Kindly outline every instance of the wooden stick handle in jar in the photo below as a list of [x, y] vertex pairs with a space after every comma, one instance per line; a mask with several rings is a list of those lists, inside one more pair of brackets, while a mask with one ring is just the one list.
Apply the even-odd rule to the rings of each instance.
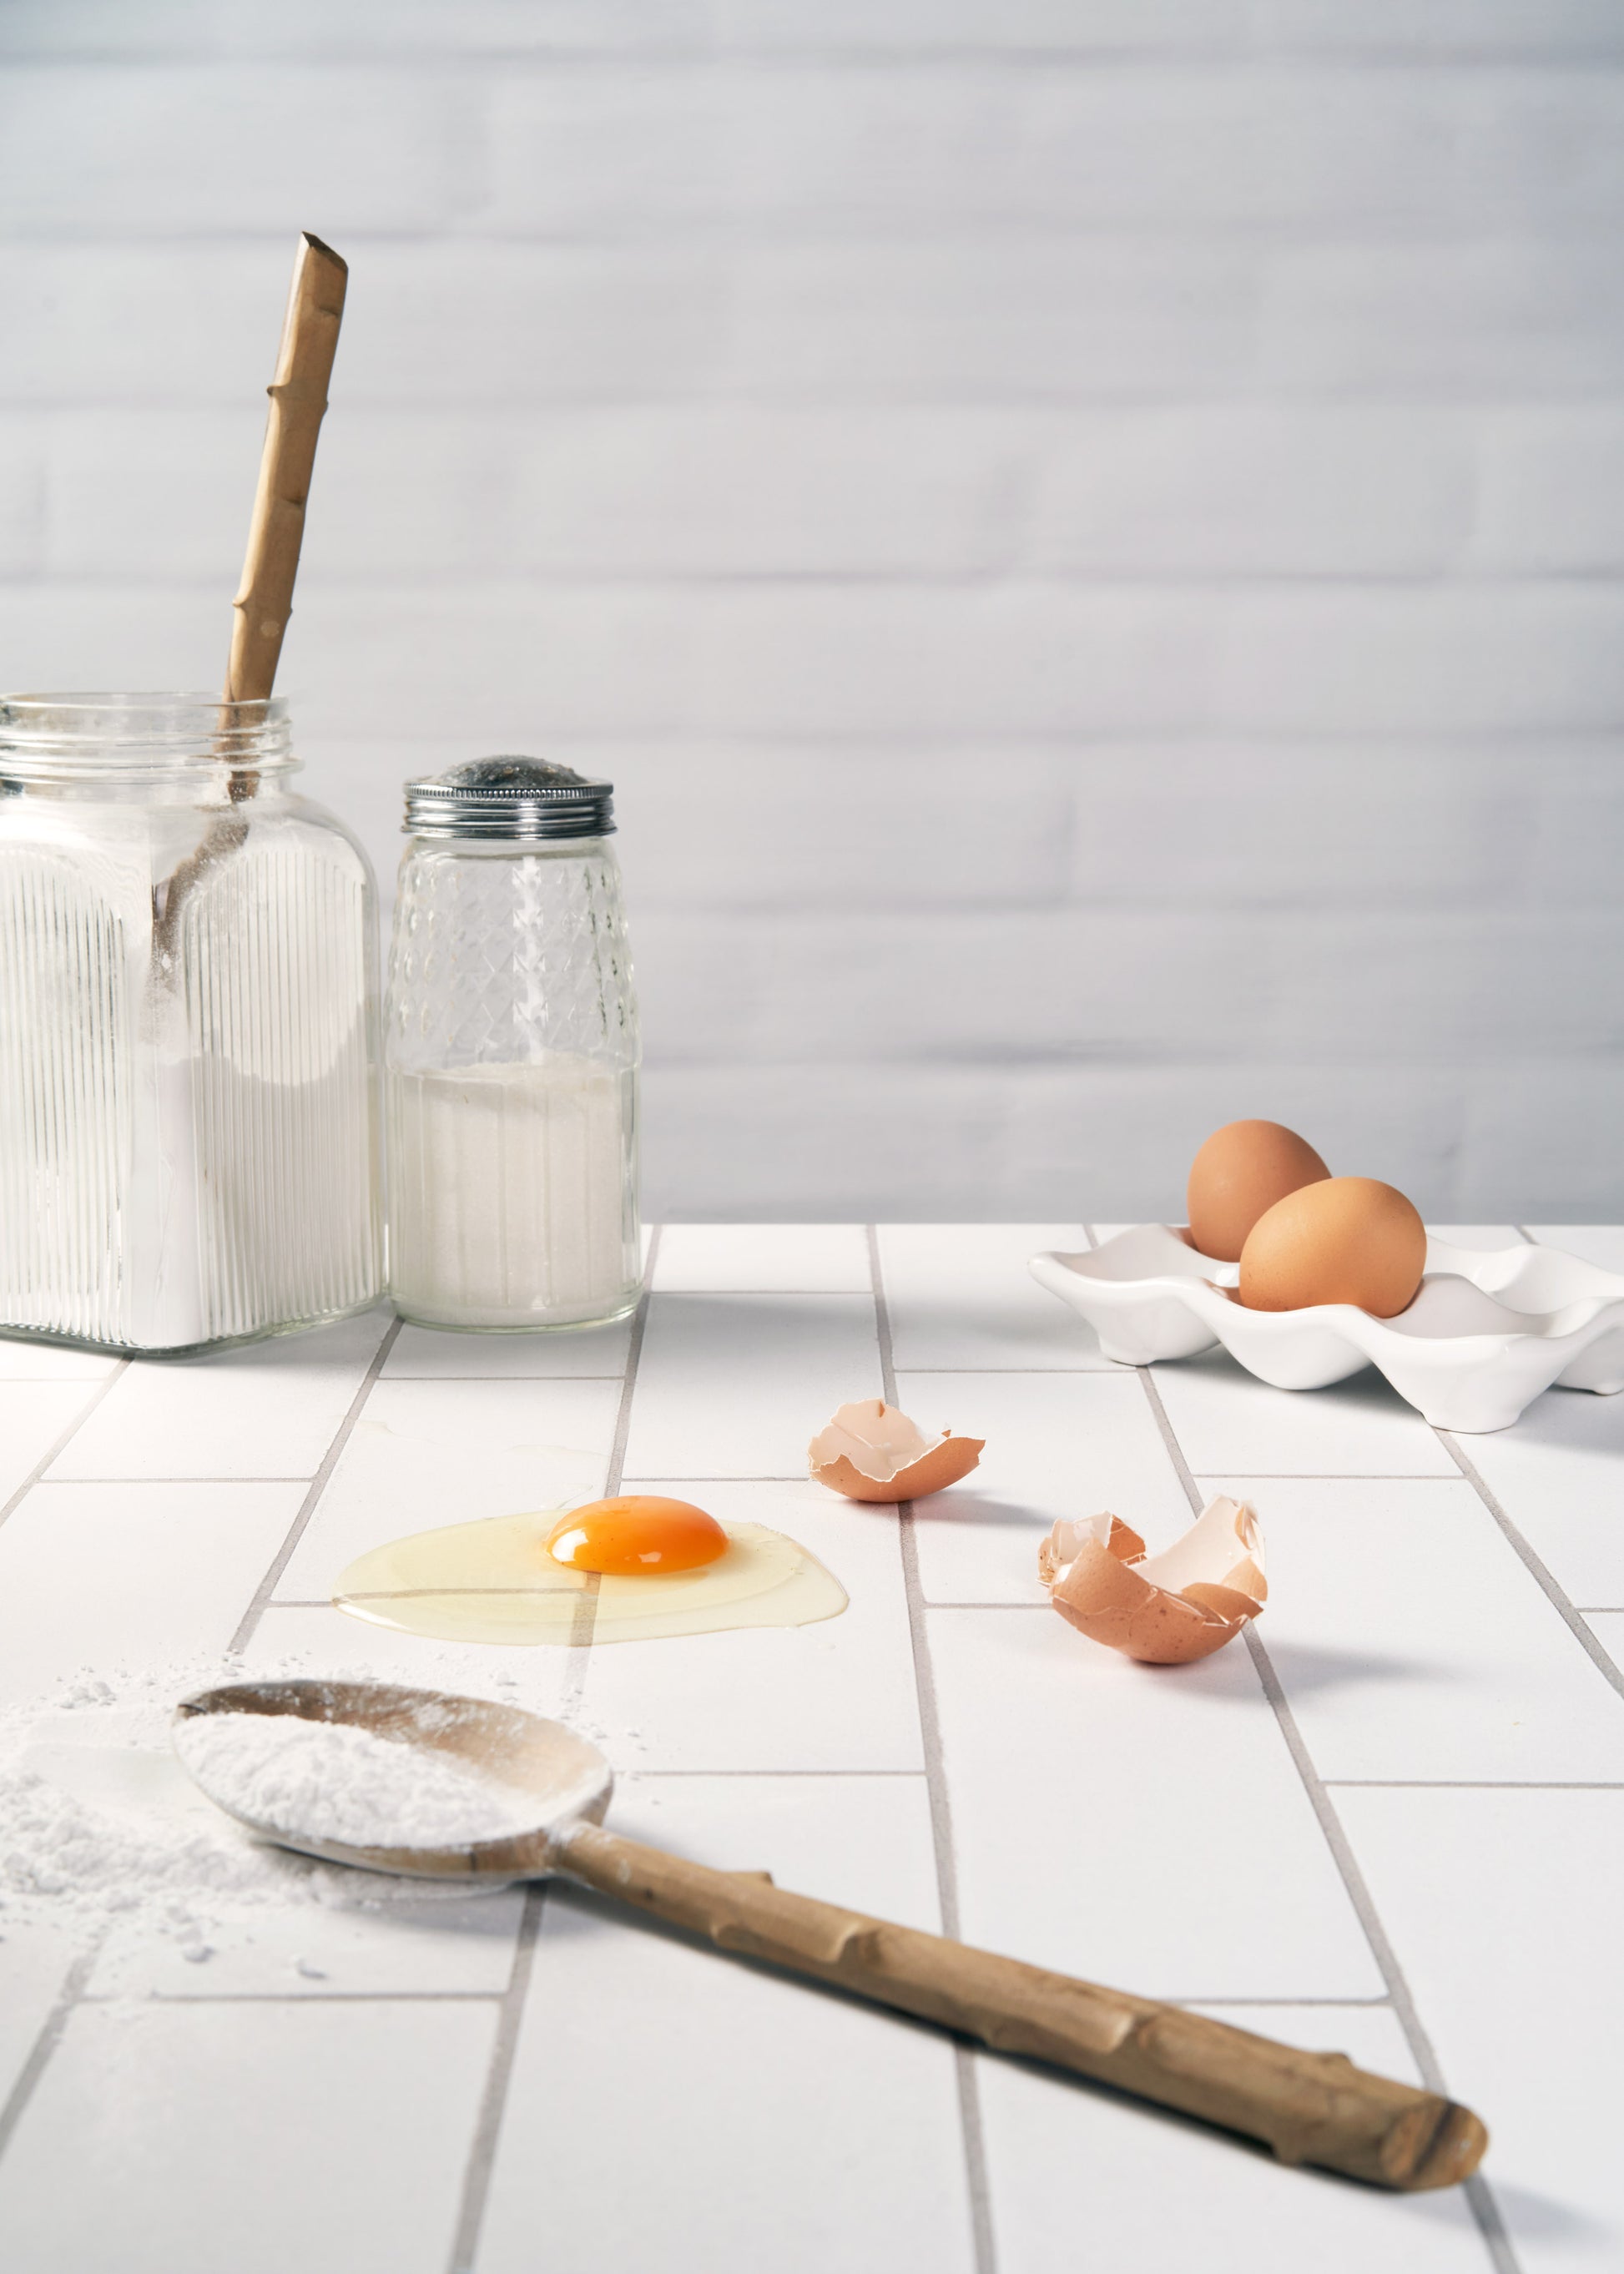
[[1044, 2060], [1267, 2143], [1283, 2162], [1308, 2162], [1395, 2189], [1444, 2187], [1470, 2176], [1486, 2148], [1487, 2131], [1473, 2112], [1440, 2096], [1357, 2070], [1343, 2054], [1304, 2052], [1167, 2005], [1116, 1992], [778, 1889], [764, 1874], [720, 1872], [582, 1823], [557, 1838], [553, 1866], [568, 1877], [709, 1939], [722, 1949], [778, 1964], [980, 2039], [995, 2050]]
[[305, 506], [342, 313], [347, 282], [347, 263], [317, 237], [305, 232], [297, 258], [274, 377], [269, 388], [270, 407], [242, 580], [234, 605], [236, 616], [224, 692], [227, 700], [264, 699], [272, 692], [292, 599], [304, 531]]

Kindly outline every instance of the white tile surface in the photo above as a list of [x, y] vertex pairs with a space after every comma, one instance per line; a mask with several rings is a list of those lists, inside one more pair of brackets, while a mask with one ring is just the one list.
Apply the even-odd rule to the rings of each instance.
[[1057, 1517], [1115, 1511], [1157, 1547], [1168, 1545], [1191, 1521], [1188, 1502], [1136, 1372], [1114, 1368], [1110, 1373], [898, 1375], [900, 1404], [929, 1433], [944, 1427], [986, 1439], [979, 1466], [963, 1482], [916, 1504], [914, 1531], [923, 1593], [932, 1602], [1034, 1603], [1044, 1600], [1035, 1568], [1038, 1545]]
[[[1080, 2263], [1161, 2274], [1235, 2263], [1257, 2274], [1368, 2274], [1385, 2263], [1410, 2274], [1487, 2274], [1488, 2260], [1464, 2199], [1459, 2193], [1394, 2195], [1312, 2171], [1282, 2166], [1265, 2150], [1248, 2152], [1200, 2127], [1026, 2066], [979, 2056], [977, 2062], [998, 2263], [1026, 2274], [1073, 2274]], [[1417, 2079], [1397, 2019], [1383, 2007], [1245, 2006], [1203, 2009], [1236, 2026], [1318, 2050], [1344, 2050], [1358, 2066], [1410, 2082]]]
[[1338, 1778], [1568, 1782], [1624, 1779], [1624, 1699], [1605, 1683], [1466, 1482], [1232, 1479], [1208, 1481], [1256, 1506], [1264, 1530], [1272, 1600], [1259, 1628], [1320, 1775]]
[[[821, 1626], [568, 1651], [443, 1645], [350, 1621], [319, 1600], [350, 1555], [406, 1530], [601, 1489], [623, 1387], [576, 1363], [593, 1342], [400, 1335], [246, 1655], [244, 1671], [375, 1675], [563, 1713], [605, 1745], [620, 1777], [613, 1821], [637, 1837], [921, 1924], [937, 1918], [934, 1828], [897, 1519], [823, 1493], [803, 1478], [805, 1442], [837, 1402], [879, 1390], [877, 1343], [855, 1228], [806, 1226], [675, 1240], [673, 1274], [734, 1283], [656, 1294], [633, 1406], [628, 1477], [780, 1526], [819, 1553], [851, 1591], [849, 1610]], [[1161, 1546], [1189, 1515], [1141, 1377], [1053, 1353], [1071, 1321], [1025, 1280], [1026, 1254], [1077, 1227], [905, 1229], [886, 1238], [922, 1261], [898, 1397], [918, 1419], [987, 1436], [981, 1469], [919, 1510], [914, 1533], [945, 1758], [946, 1829], [966, 1933], [981, 1941], [1152, 1993], [1241, 2000], [1232, 2017], [1403, 2071], [1403, 2050], [1380, 1999], [1382, 1980], [1244, 1645], [1186, 1670], [1141, 1668], [1090, 1645], [1040, 1606], [1034, 1549], [1053, 1516], [1113, 1507]], [[1201, 1361], [1157, 1371], [1165, 1407], [1206, 1489], [1249, 1488], [1271, 1540], [1274, 1597], [1262, 1625], [1306, 1745], [1326, 1775], [1507, 1779], [1498, 1789], [1330, 1787], [1452, 2085], [1483, 2105], [1524, 2274], [1616, 2259], [1611, 2137], [1585, 2108], [1565, 2129], [1540, 2102], [1571, 2049], [1607, 2107], [1620, 2098], [1608, 2028], [1613, 1806], [1623, 1708], [1434, 1438], [1372, 1382], [1292, 1397]], [[514, 1894], [359, 1911], [288, 1903], [211, 1925], [202, 1968], [159, 1937], [115, 1931], [80, 2005], [0, 2168], [0, 2263], [31, 2274], [443, 2268], [519, 1906]], [[550, 1897], [477, 2268], [531, 2267], [540, 2233], [561, 2264], [582, 2268], [968, 2267], [971, 2225], [951, 2048], [930, 2033], [741, 1966], [560, 1893]], [[132, 1367], [58, 1465], [0, 1531], [0, 1704], [89, 1664], [156, 1671], [218, 1653], [256, 1593], [376, 1350], [382, 1314], [350, 1330], [176, 1367]], [[1110, 2265], [1457, 2269], [1488, 2263], [1456, 2195], [1398, 2202], [1275, 2167], [1233, 2143], [989, 2056], [977, 2064], [1000, 2274], [1039, 2274], [1084, 2246]], [[1624, 1653], [1616, 1484], [1624, 1403], [1558, 1394], [1500, 1435], [1462, 1442], [1525, 1534]], [[61, 1977], [56, 1952], [9, 1930], [0, 1909], [0, 2070], [23, 2058]], [[93, 1371], [5, 1376], [0, 1410], [49, 1443], [104, 1384]], [[647, 2179], [605, 2188], [603, 2142], [635, 2136]], [[142, 1465], [146, 1481], [106, 1481], [114, 1456]]]
[[309, 1477], [320, 1466], [390, 1322], [380, 1310], [327, 1328], [195, 1359], [133, 1361], [53, 1467], [54, 1476], [69, 1479]]
[[201, 1964], [186, 1959], [174, 1941], [157, 1943], [146, 1932], [113, 1931], [88, 1984], [90, 1995], [188, 1999], [244, 1997], [347, 1997], [426, 1993], [500, 1995], [510, 1972], [523, 1891], [509, 1889], [470, 1896], [429, 1895], [412, 1904], [393, 1898], [369, 1912], [304, 1902], [256, 1910], [251, 1919], [210, 1920], [207, 1929], [208, 1959]]
[[579, 1331], [509, 1335], [442, 1332], [404, 1324], [380, 1370], [381, 1380], [545, 1379], [618, 1377], [624, 1374], [630, 1332], [629, 1321], [620, 1321], [611, 1326]]
[[1232, 1646], [1189, 1668], [1141, 1667], [1087, 1641], [1049, 1610], [942, 1610], [928, 1615], [959, 1868], [961, 1926], [966, 1939], [1145, 1995], [1181, 1999], [1380, 1997], [1384, 1985], [1244, 1646]]
[[868, 1243], [862, 1226], [849, 1224], [672, 1224], [663, 1227], [652, 1284], [659, 1291], [867, 1291], [871, 1284]]
[[89, 1380], [0, 1381], [0, 1504], [12, 1496], [98, 1392], [99, 1383]]
[[880, 1394], [879, 1358], [872, 1303], [860, 1295], [655, 1294], [650, 1303], [624, 1468], [625, 1478], [800, 1477], [806, 1473], [808, 1442], [839, 1404]]
[[0, 2174], [0, 2263], [19, 2274], [441, 2274], [453, 2233], [473, 2112], [488, 2062], [496, 2015], [490, 2000], [333, 2003], [297, 1999], [287, 2002], [186, 2003], [135, 2000], [79, 2007], [29, 2105]]
[[[478, 2255], [481, 2274], [532, 2274], [538, 2235], [571, 2274], [615, 2274], [643, 2265], [677, 2274], [771, 2266], [774, 2274], [893, 2274], [900, 2266], [966, 2274], [972, 2263], [952, 2048], [941, 2035], [643, 1927], [588, 1898], [548, 1896]], [[930, 1876], [929, 1827], [918, 1805], [900, 1807], [889, 1782], [818, 1781], [780, 1811], [763, 1806], [757, 1780], [741, 1777], [694, 1808], [690, 1836], [708, 1852], [801, 1884], [815, 1849], [847, 1861], [823, 1885], [922, 1909]], [[605, 2165], [605, 2142], [635, 2142], [635, 2181], [618, 2185]]]
[[1450, 2090], [1481, 2112], [1492, 2137], [1486, 2167], [1525, 2274], [1611, 2274], [1624, 2260], [1624, 2169], [1617, 2154], [1618, 2110], [1624, 2103], [1624, 2054], [1616, 2020], [1624, 2000], [1624, 1941], [1619, 1935], [1617, 1892], [1624, 1875], [1624, 1792], [1341, 1790], [1336, 1803], [1365, 1875], [1399, 1950], [1423, 2024], [1433, 2040]]
[[546, 1508], [602, 1494], [621, 1394], [618, 1381], [379, 1381], [360, 1415], [276, 1590], [282, 1600], [326, 1600], [340, 1574], [357, 1555], [406, 1534], [499, 1514]]
[[881, 1263], [891, 1330], [894, 1364], [898, 1369], [1011, 1369], [1109, 1367], [1089, 1329], [1031, 1278], [1027, 1267], [1030, 1256], [1046, 1249], [1078, 1250], [1087, 1245], [1082, 1224], [949, 1224], [883, 1225], [878, 1231]]
[[1455, 1465], [1425, 1422], [1372, 1369], [1314, 1392], [1280, 1390], [1258, 1380], [1222, 1352], [1154, 1367], [1154, 1376], [1169, 1419], [1192, 1470], [1201, 1479], [1214, 1473], [1316, 1475], [1450, 1475]]
[[120, 1362], [116, 1354], [77, 1349], [0, 1335], [0, 1382], [21, 1381], [51, 1382], [104, 1380]]
[[267, 1609], [244, 1653], [244, 1675], [378, 1680], [495, 1698], [554, 1719], [568, 1698], [574, 1653], [567, 1649], [447, 1644], [379, 1626], [326, 1606], [289, 1606], [273, 1603]]
[[228, 1484], [38, 1484], [0, 1530], [0, 1699], [22, 1699], [77, 1672], [184, 1659], [222, 1651], [293, 1521], [304, 1491], [300, 1485], [233, 1481]]
[[1459, 1439], [1458, 1444], [1507, 1515], [1573, 1600], [1581, 1605], [1624, 1607], [1624, 1401], [1576, 1391], [1552, 1391], [1531, 1404], [1513, 1429]]
[[[605, 1645], [591, 1650], [582, 1713], [618, 1766], [681, 1769], [921, 1769], [923, 1761], [896, 1517], [890, 1510], [849, 1502], [809, 1482], [762, 1485], [731, 1482], [702, 1488], [703, 1503], [721, 1520], [763, 1522], [801, 1542], [842, 1582], [851, 1600], [845, 1614], [796, 1630], [771, 1628]], [[673, 1485], [678, 1497], [696, 1488]]]
[[4, 2107], [79, 1954], [71, 1939], [45, 1925], [8, 1924], [0, 1931], [0, 2110]]
[[[618, 1783], [606, 1823], [621, 1834], [724, 1870], [766, 1870], [783, 1886], [930, 1932], [941, 1932], [941, 1918], [929, 1796], [923, 1776], [807, 1776], [801, 1774], [680, 1774], [643, 1773]], [[622, 1916], [606, 1905], [603, 1915], [613, 1922]]]

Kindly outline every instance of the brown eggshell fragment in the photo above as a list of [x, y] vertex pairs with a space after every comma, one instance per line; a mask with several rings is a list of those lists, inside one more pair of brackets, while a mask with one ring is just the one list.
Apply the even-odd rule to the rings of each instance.
[[1191, 1168], [1186, 1197], [1191, 1239], [1199, 1252], [1215, 1260], [1237, 1261], [1247, 1236], [1259, 1218], [1278, 1201], [1311, 1183], [1328, 1178], [1330, 1171], [1317, 1152], [1290, 1129], [1267, 1120], [1250, 1119], [1227, 1124], [1204, 1141]]
[[938, 1440], [929, 1440], [908, 1417], [876, 1398], [842, 1405], [808, 1447], [811, 1479], [852, 1499], [876, 1503], [892, 1503], [926, 1497], [956, 1482], [976, 1467], [986, 1441], [954, 1436], [945, 1430]]
[[1267, 1597], [1261, 1535], [1251, 1506], [1221, 1496], [1211, 1502], [1188, 1532], [1166, 1552], [1147, 1558], [1139, 1537], [1112, 1515], [1057, 1522], [1039, 1550], [1039, 1568], [1055, 1608], [1089, 1638], [1146, 1662], [1183, 1664], [1204, 1658], [1234, 1638], [1247, 1621], [1259, 1615]]
[[1243, 1306], [1276, 1312], [1342, 1302], [1384, 1319], [1405, 1309], [1421, 1287], [1428, 1241], [1421, 1216], [1408, 1198], [1389, 1185], [1365, 1178], [1332, 1178], [1295, 1192], [1269, 1209], [1252, 1229], [1241, 1254], [1238, 1292]]
[[[1059, 1519], [1039, 1547], [1039, 1574], [1044, 1585], [1051, 1586], [1061, 1568], [1073, 1560], [1085, 1545], [1099, 1540], [1109, 1554], [1124, 1562], [1141, 1559], [1147, 1551], [1143, 1539], [1112, 1514], [1091, 1519]], [[1102, 1523], [1109, 1528], [1102, 1535], [1094, 1529]]]

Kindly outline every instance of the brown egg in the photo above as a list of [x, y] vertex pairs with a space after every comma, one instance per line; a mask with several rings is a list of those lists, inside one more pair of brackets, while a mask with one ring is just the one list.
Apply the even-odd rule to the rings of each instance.
[[1385, 1183], [1364, 1178], [1332, 1178], [1306, 1186], [1275, 1203], [1253, 1226], [1240, 1256], [1240, 1302], [1252, 1308], [1277, 1311], [1345, 1302], [1379, 1317], [1391, 1317], [1409, 1306], [1421, 1285], [1426, 1255], [1426, 1233], [1417, 1211], [1403, 1194]]
[[1214, 1133], [1200, 1148], [1191, 1170], [1187, 1194], [1188, 1218], [1192, 1243], [1201, 1254], [1221, 1261], [1237, 1261], [1254, 1224], [1278, 1201], [1307, 1185], [1330, 1177], [1327, 1164], [1307, 1142], [1281, 1124], [1250, 1118], [1231, 1123]]

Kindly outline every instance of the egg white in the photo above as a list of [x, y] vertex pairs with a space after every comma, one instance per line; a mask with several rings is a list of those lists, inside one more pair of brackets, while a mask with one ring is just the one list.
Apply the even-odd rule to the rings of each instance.
[[553, 1510], [486, 1519], [410, 1535], [362, 1555], [341, 1574], [331, 1597], [336, 1608], [373, 1623], [445, 1640], [565, 1645], [673, 1637], [748, 1627], [813, 1623], [844, 1612], [848, 1600], [839, 1583], [807, 1549], [781, 1532], [754, 1524], [727, 1524], [728, 1549], [710, 1564], [677, 1572], [599, 1576], [557, 1563], [545, 1547], [561, 1511]]

